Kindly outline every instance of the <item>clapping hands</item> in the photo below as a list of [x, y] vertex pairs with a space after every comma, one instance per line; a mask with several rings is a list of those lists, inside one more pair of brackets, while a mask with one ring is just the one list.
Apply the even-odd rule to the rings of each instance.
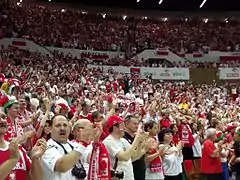
[[36, 144], [33, 148], [31, 152], [31, 157], [32, 159], [36, 159], [41, 158], [43, 154], [44, 154], [46, 150], [47, 144], [45, 140], [46, 139], [41, 138], [43, 139], [39, 139]]

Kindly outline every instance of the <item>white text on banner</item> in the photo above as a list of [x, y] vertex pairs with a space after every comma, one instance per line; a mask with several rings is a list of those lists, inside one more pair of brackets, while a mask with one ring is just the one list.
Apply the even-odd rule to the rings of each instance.
[[240, 68], [219, 68], [219, 79], [224, 80], [233, 80], [240, 79]]
[[152, 75], [152, 79], [169, 80], [189, 80], [190, 77], [189, 72], [189, 68], [146, 68], [142, 67], [140, 73], [141, 71], [141, 78], [145, 78], [147, 76]]

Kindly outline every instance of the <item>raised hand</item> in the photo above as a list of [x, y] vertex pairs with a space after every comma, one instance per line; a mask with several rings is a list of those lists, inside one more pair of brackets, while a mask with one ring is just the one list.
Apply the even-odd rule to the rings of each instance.
[[46, 139], [41, 138], [43, 139], [39, 139], [36, 144], [33, 148], [31, 152], [31, 157], [32, 159], [36, 159], [41, 158], [43, 154], [44, 154], [46, 150], [47, 144], [45, 140]]
[[50, 102], [48, 98], [43, 98], [43, 101], [46, 108], [46, 110], [50, 110], [51, 107]]
[[184, 146], [184, 142], [180, 141], [179, 142], [177, 146], [178, 149], [181, 150], [182, 150], [182, 149]]
[[37, 111], [32, 117], [32, 122], [35, 123], [40, 115], [40, 111]]

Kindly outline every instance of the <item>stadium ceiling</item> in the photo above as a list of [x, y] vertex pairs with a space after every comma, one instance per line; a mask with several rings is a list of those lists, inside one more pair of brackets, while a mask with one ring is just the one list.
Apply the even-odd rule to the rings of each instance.
[[240, 9], [240, 0], [185, 0], [38, 0], [41, 1], [62, 2], [67, 3], [73, 5], [80, 4], [78, 5], [95, 6], [101, 6], [109, 8], [128, 8], [138, 10], [149, 10], [170, 11], [200, 11], [198, 12], [205, 11], [222, 11], [220, 12], [229, 11], [239, 11]]

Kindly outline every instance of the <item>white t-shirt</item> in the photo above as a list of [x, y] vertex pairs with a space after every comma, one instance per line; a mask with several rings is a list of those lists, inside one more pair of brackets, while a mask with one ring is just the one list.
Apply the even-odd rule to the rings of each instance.
[[200, 141], [200, 136], [199, 135], [195, 133], [194, 135], [193, 133], [194, 142], [194, 146], [192, 147], [193, 151], [193, 156], [196, 157], [202, 157], [202, 147]]
[[[76, 180], [76, 179], [73, 175], [72, 177], [71, 169], [64, 173], [56, 172], [54, 170], [55, 165], [57, 160], [65, 155], [64, 150], [62, 147], [53, 140], [51, 139], [49, 139], [47, 143], [47, 149], [43, 156], [42, 155], [43, 173], [43, 180]], [[62, 144], [68, 153], [72, 151], [72, 147], [68, 144], [70, 144], [74, 147], [76, 146], [80, 146], [79, 144], [68, 141], [68, 143], [64, 144]], [[85, 149], [84, 146], [83, 149]], [[83, 162], [82, 159], [81, 161]]]
[[[104, 139], [103, 143], [106, 147], [108, 151], [110, 157], [111, 167], [112, 170], [115, 162], [115, 158], [118, 152], [119, 153], [121, 151], [125, 151], [131, 147], [129, 146], [131, 146], [127, 140], [123, 138], [119, 139], [115, 139], [113, 136], [109, 135], [108, 137]], [[131, 159], [127, 160], [129, 161], [118, 161], [117, 168], [116, 170], [120, 172], [124, 172], [124, 179], [122, 180], [134, 180], [133, 168]]]

